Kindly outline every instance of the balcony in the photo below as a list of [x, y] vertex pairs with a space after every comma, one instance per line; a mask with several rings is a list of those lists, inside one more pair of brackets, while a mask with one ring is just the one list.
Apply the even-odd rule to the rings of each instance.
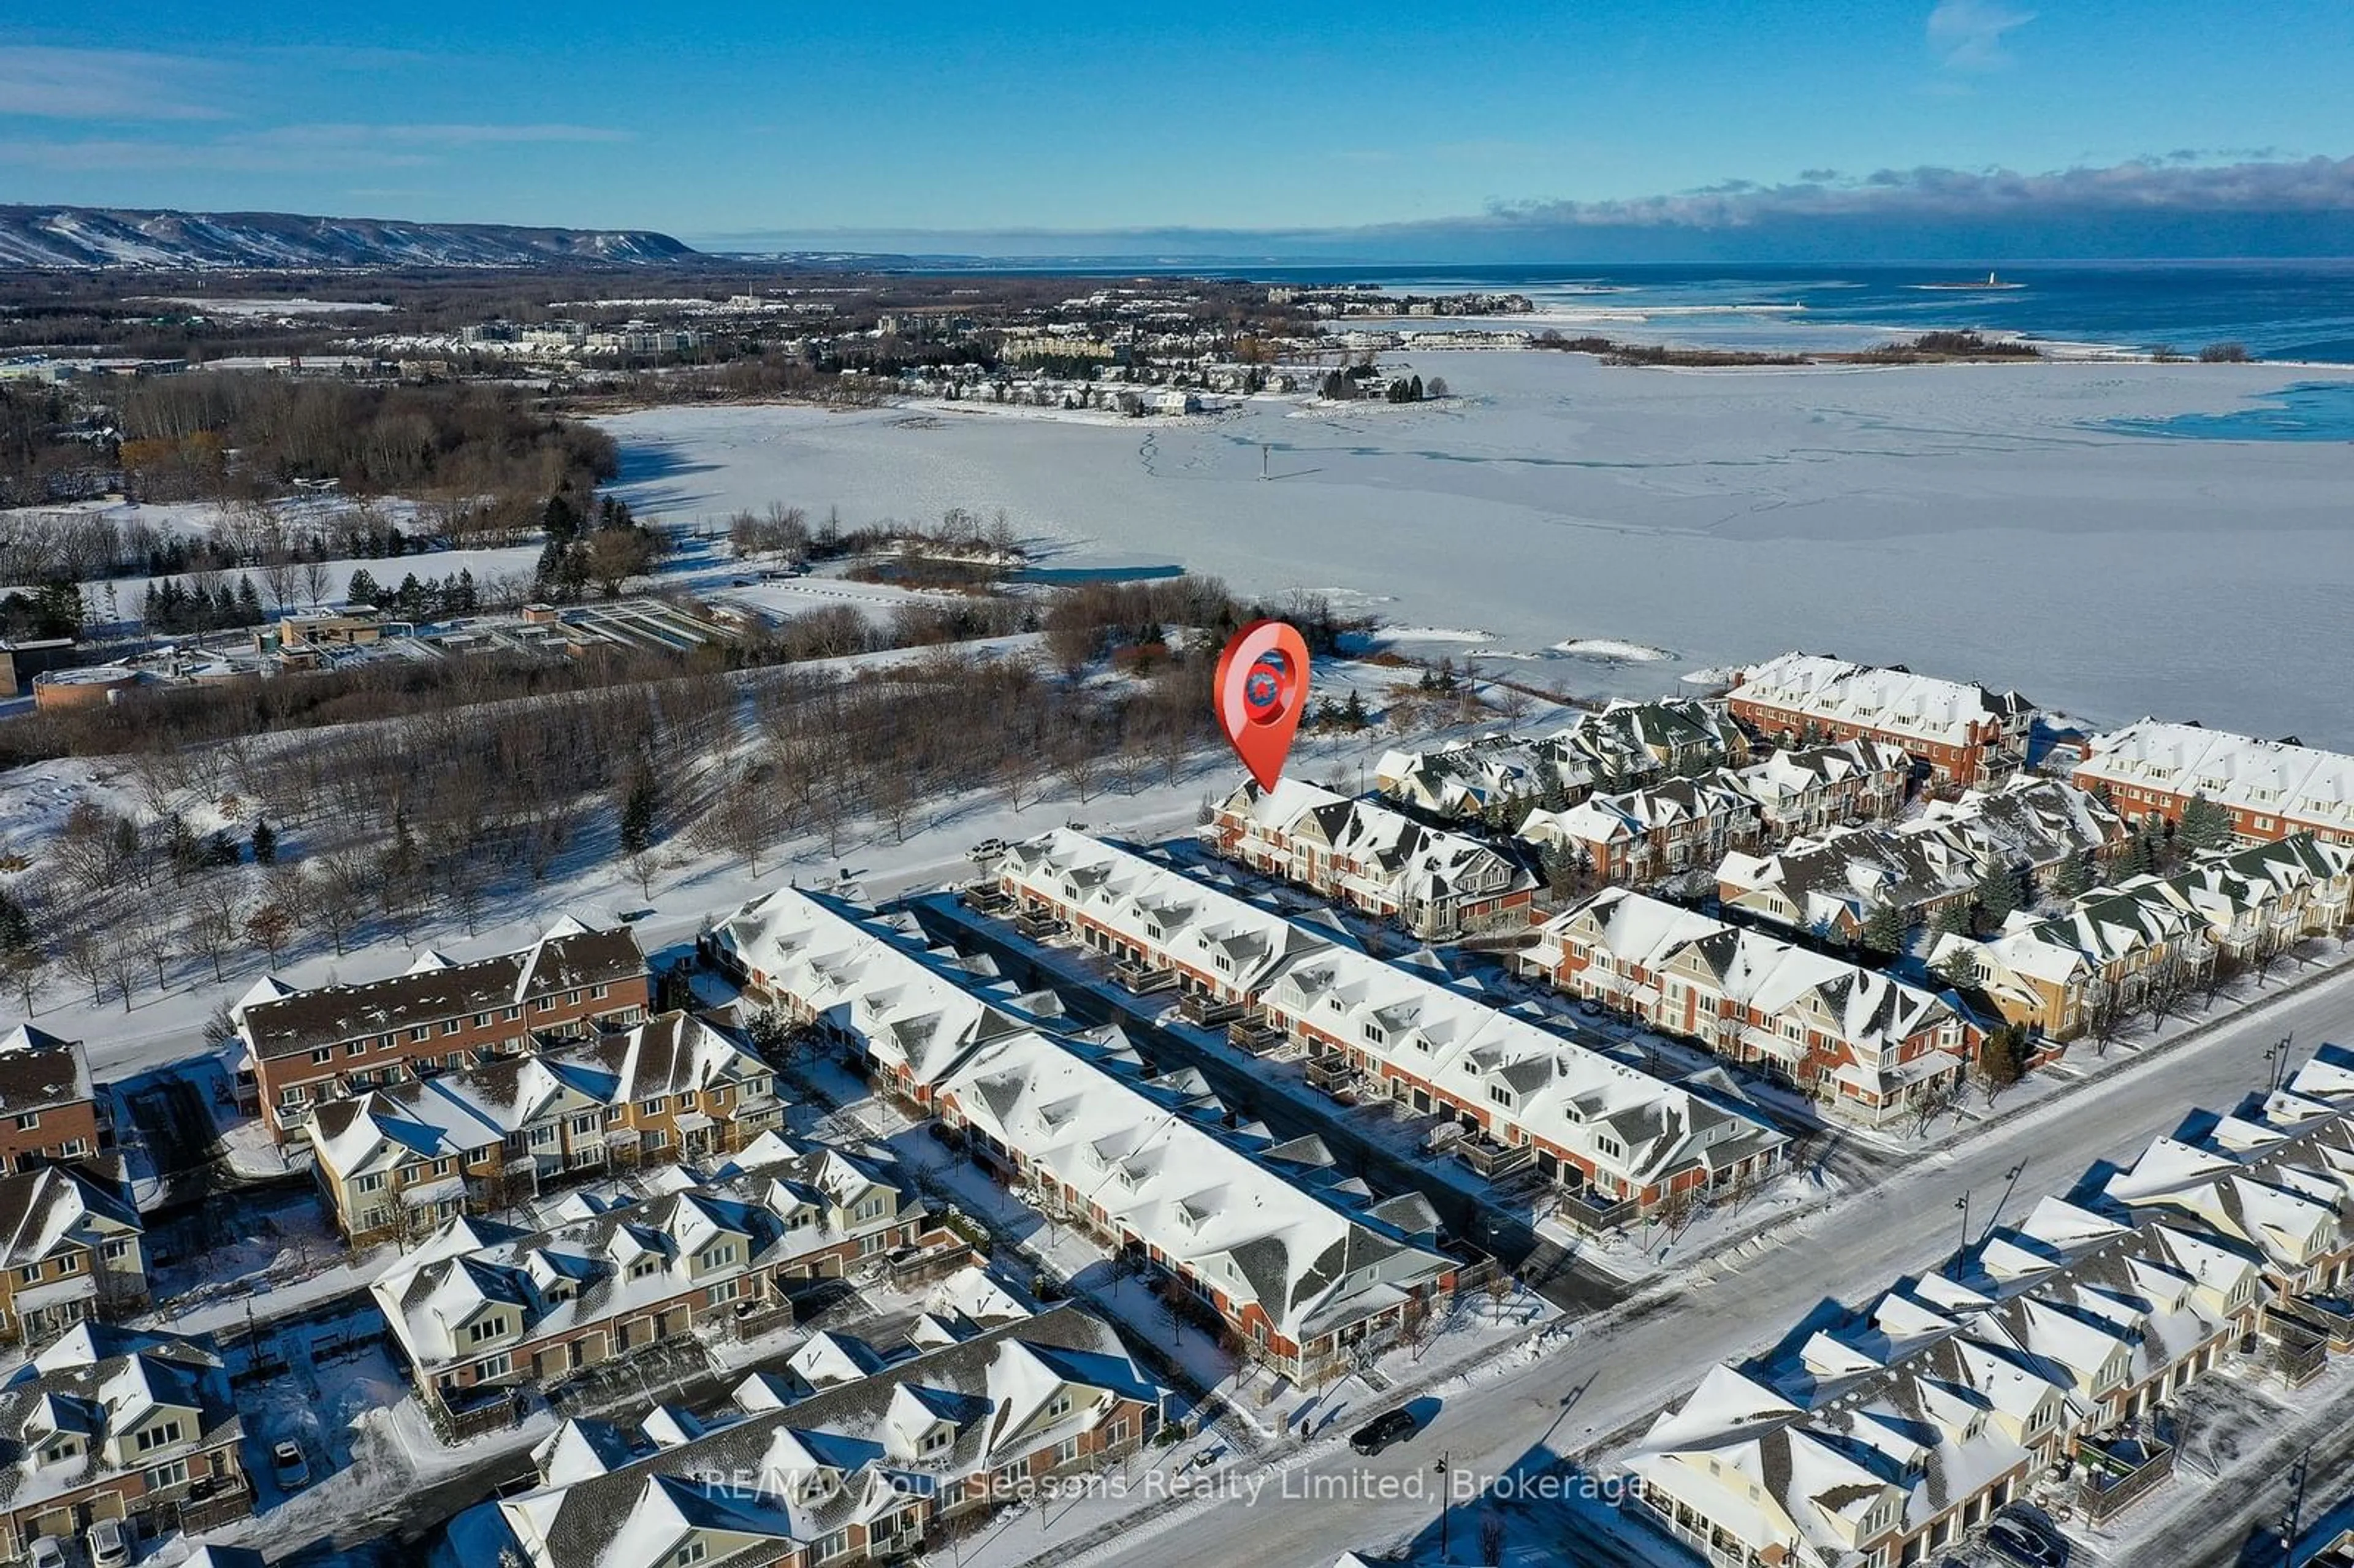
[[1133, 959], [1121, 959], [1114, 964], [1112, 972], [1117, 982], [1130, 994], [1143, 996], [1177, 988], [1180, 979], [1173, 969], [1156, 968]]
[[1614, 1197], [1591, 1187], [1564, 1188], [1558, 1192], [1555, 1210], [1564, 1222], [1584, 1234], [1601, 1236], [1622, 1229], [1636, 1217], [1638, 1206], [1635, 1199]]
[[1267, 1056], [1284, 1045], [1288, 1036], [1282, 1029], [1255, 1018], [1245, 1017], [1236, 1020], [1227, 1028], [1228, 1041], [1237, 1048], [1255, 1056]]
[[1018, 934], [1033, 941], [1045, 941], [1068, 932], [1067, 923], [1046, 910], [1025, 909], [1015, 916], [1013, 924]]
[[1310, 1085], [1329, 1094], [1337, 1094], [1352, 1086], [1357, 1076], [1357, 1070], [1346, 1054], [1338, 1051], [1331, 1051], [1310, 1059], [1304, 1069]]
[[994, 884], [980, 884], [961, 888], [957, 896], [961, 904], [978, 913], [993, 916], [1001, 916], [1013, 906], [1013, 900]]
[[1458, 1140], [1451, 1150], [1452, 1156], [1488, 1181], [1495, 1182], [1534, 1166], [1536, 1151], [1529, 1145], [1511, 1146], [1500, 1144], [1482, 1137], [1471, 1136]]
[[1188, 992], [1180, 1000], [1179, 1013], [1190, 1022], [1211, 1028], [1222, 1027], [1244, 1017], [1246, 1010], [1241, 1002], [1220, 1000], [1209, 992]]
[[2175, 1448], [2153, 1436], [2130, 1432], [2086, 1436], [2078, 1442], [2077, 1457], [2086, 1469], [2080, 1484], [2080, 1494], [2087, 1517], [2096, 1525], [2104, 1522], [2173, 1476]]

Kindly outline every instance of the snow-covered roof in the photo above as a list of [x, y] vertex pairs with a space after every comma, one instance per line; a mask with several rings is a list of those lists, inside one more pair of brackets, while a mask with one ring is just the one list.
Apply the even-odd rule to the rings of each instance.
[[1332, 873], [1346, 885], [1363, 884], [1365, 888], [1405, 908], [1465, 896], [1487, 898], [1534, 887], [1534, 878], [1522, 864], [1485, 842], [1466, 835], [1429, 828], [1401, 812], [1372, 801], [1346, 797], [1305, 780], [1287, 776], [1271, 791], [1246, 780], [1219, 808], [1221, 821], [1237, 823], [1249, 837], [1280, 846], [1313, 842], [1328, 853]]
[[2354, 758], [2287, 741], [2268, 741], [2198, 726], [2147, 718], [2090, 739], [2073, 775], [2081, 784], [2106, 783], [2113, 791], [2125, 788], [2151, 789], [2179, 796], [2203, 795], [2214, 803], [2354, 839]]
[[499, 1504], [532, 1568], [627, 1568], [665, 1561], [699, 1540], [715, 1561], [748, 1542], [777, 1543], [788, 1555], [852, 1524], [875, 1521], [924, 1495], [1020, 1462], [1098, 1427], [1126, 1401], [1157, 1422], [1163, 1393], [1129, 1357], [1112, 1329], [1079, 1308], [1067, 1306], [904, 1359], [790, 1403], [717, 1419], [671, 1435], [584, 1432], [544, 1449], [562, 1468], [543, 1468], [547, 1486]]
[[2016, 691], [1997, 693], [1978, 684], [1915, 674], [1901, 668], [1862, 665], [1830, 657], [1792, 652], [1740, 671], [1729, 699], [1734, 705], [1748, 705], [1946, 746], [1966, 746], [1983, 736], [1982, 726], [2014, 733], [2036, 709]]

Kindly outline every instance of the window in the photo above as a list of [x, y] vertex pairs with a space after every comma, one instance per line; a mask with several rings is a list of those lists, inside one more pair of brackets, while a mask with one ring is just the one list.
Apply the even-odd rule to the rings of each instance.
[[667, 1096], [655, 1096], [642, 1101], [640, 1107], [642, 1114], [650, 1116], [660, 1115], [667, 1108], [668, 1103]]
[[37, 1112], [31, 1112], [16, 1116], [15, 1124], [17, 1129], [27, 1131], [37, 1129], [40, 1123], [40, 1118]]
[[40, 1280], [42, 1273], [42, 1266], [37, 1263], [22, 1266], [17, 1271], [17, 1277], [20, 1282], [27, 1285], [35, 1284]]
[[725, 1306], [737, 1300], [741, 1293], [741, 1281], [735, 1279], [730, 1279], [711, 1286], [705, 1295], [709, 1306], [716, 1308]]
[[609, 987], [604, 984], [597, 984], [590, 989], [590, 995], [593, 1000], [603, 1000], [608, 996]]
[[579, 1003], [581, 997], [581, 991], [575, 989], [566, 992], [564, 1000], [567, 1006], [576, 1006]]
[[1068, 1414], [1072, 1408], [1073, 1403], [1072, 1397], [1066, 1390], [1058, 1393], [1048, 1404], [1046, 1414], [1049, 1418], [1056, 1418]]
[[1107, 1444], [1116, 1446], [1126, 1441], [1128, 1424], [1125, 1416], [1107, 1424], [1106, 1432]]
[[706, 1250], [699, 1260], [702, 1266], [707, 1269], [725, 1266], [735, 1262], [737, 1250], [733, 1242], [716, 1245]]
[[345, 1044], [345, 1050], [347, 1057], [357, 1057], [366, 1053], [368, 1043], [365, 1040], [353, 1040]]
[[512, 1370], [512, 1359], [507, 1353], [502, 1352], [485, 1359], [477, 1365], [477, 1382], [507, 1376]]
[[858, 1253], [859, 1256], [866, 1256], [884, 1251], [889, 1245], [889, 1235], [878, 1233], [859, 1237]]
[[453, 1160], [446, 1156], [434, 1160], [431, 1165], [431, 1173], [436, 1177], [445, 1176], [451, 1173]]
[[181, 1422], [175, 1418], [149, 1425], [137, 1433], [135, 1441], [137, 1452], [143, 1453], [175, 1444], [181, 1440], [183, 1433]]
[[413, 1043], [428, 1041], [431, 1035], [430, 1025], [419, 1025], [411, 1028], [408, 1033], [408, 1038]]
[[442, 1033], [445, 1036], [459, 1034], [464, 1027], [464, 1020], [453, 1018], [443, 1022]]
[[487, 1029], [491, 1027], [493, 1021], [493, 1014], [487, 1012], [474, 1014], [473, 1024], [477, 1029]]
[[111, 1239], [103, 1243], [101, 1250], [102, 1259], [108, 1262], [119, 1262], [132, 1255], [132, 1243], [122, 1239]]
[[677, 1549], [670, 1560], [675, 1568], [684, 1568], [688, 1565], [703, 1562], [707, 1554], [706, 1543], [700, 1537], [687, 1542]]
[[358, 1177], [354, 1184], [357, 1191], [366, 1193], [372, 1193], [381, 1191], [385, 1184], [385, 1176], [381, 1173], [369, 1173]]
[[1077, 1458], [1079, 1452], [1079, 1438], [1075, 1436], [1064, 1440], [1056, 1446], [1055, 1453], [1055, 1463], [1058, 1466], [1069, 1464]]
[[70, 1252], [63, 1255], [58, 1258], [58, 1267], [61, 1274], [69, 1275], [80, 1272], [82, 1266], [82, 1255], [77, 1252]]
[[663, 1266], [663, 1260], [659, 1255], [650, 1255], [633, 1261], [631, 1266], [629, 1276], [632, 1279], [645, 1277], [659, 1271]]
[[499, 1336], [506, 1330], [507, 1321], [504, 1314], [494, 1314], [474, 1321], [468, 1327], [469, 1344], [478, 1344]]
[[846, 1530], [834, 1531], [821, 1539], [816, 1544], [814, 1554], [817, 1561], [827, 1561], [844, 1554], [850, 1550], [850, 1534]]
[[504, 1011], [504, 1020], [509, 1022], [518, 1021], [522, 1016], [522, 1008], [518, 1006], [508, 1006]]
[[332, 1063], [334, 1056], [334, 1050], [332, 1046], [314, 1048], [310, 1054], [310, 1060], [314, 1065], [326, 1065]]
[[145, 1473], [146, 1487], [151, 1491], [164, 1490], [186, 1485], [190, 1478], [186, 1459], [176, 1459], [150, 1468]]
[[577, 1135], [586, 1136], [593, 1134], [598, 1128], [599, 1118], [593, 1113], [577, 1115], [572, 1120], [572, 1131]]
[[305, 1103], [307, 1097], [305, 1089], [301, 1086], [283, 1087], [281, 1092], [281, 1106], [285, 1107], [297, 1107]]
[[1379, 1045], [1386, 1043], [1386, 1032], [1380, 1026], [1371, 1022], [1363, 1024], [1363, 1033], [1364, 1040], [1370, 1044]]
[[531, 1004], [534, 1011], [538, 1012], [553, 1011], [556, 1005], [556, 998], [552, 995], [535, 998]]

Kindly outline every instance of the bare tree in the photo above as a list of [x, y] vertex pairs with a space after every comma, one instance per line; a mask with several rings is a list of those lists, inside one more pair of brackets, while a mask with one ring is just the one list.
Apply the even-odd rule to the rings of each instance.
[[77, 931], [68, 938], [60, 950], [61, 961], [69, 973], [90, 988], [92, 1005], [102, 1001], [104, 982], [109, 973], [109, 962], [106, 951], [95, 936], [87, 931]]
[[322, 604], [332, 583], [332, 575], [325, 559], [314, 557], [304, 562], [302, 567], [303, 590], [310, 605], [314, 610]]
[[270, 903], [258, 907], [248, 918], [245, 927], [246, 938], [253, 945], [267, 954], [273, 969], [294, 932], [295, 925], [293, 918], [281, 904]]
[[209, 961], [217, 983], [225, 979], [224, 958], [235, 946], [237, 934], [232, 907], [225, 902], [213, 902], [200, 895], [185, 914], [177, 933], [179, 947], [191, 957]]

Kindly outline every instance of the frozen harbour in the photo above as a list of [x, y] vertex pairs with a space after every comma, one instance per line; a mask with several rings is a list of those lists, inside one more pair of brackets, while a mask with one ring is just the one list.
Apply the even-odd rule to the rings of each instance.
[[[2354, 375], [2310, 367], [2092, 363], [1702, 371], [1631, 370], [1563, 353], [1423, 352], [1397, 361], [1458, 394], [1440, 404], [1317, 406], [1264, 397], [1229, 413], [1178, 419], [760, 406], [652, 409], [603, 421], [623, 446], [622, 493], [639, 511], [680, 523], [781, 501], [854, 523], [1002, 508], [1064, 568], [1178, 563], [1260, 594], [1314, 589], [1394, 623], [1477, 630], [1446, 647], [1560, 660], [1521, 667], [1580, 689], [1668, 690], [1686, 669], [1759, 657], [1795, 645], [2019, 688], [2044, 705], [2103, 725], [2150, 713], [2354, 747], [2354, 714], [2322, 676], [2354, 630], [2354, 442], [2180, 440], [2113, 424], [2244, 411], [2285, 388]], [[1676, 660], [1602, 663], [1550, 651], [1574, 639], [1676, 650]]]

